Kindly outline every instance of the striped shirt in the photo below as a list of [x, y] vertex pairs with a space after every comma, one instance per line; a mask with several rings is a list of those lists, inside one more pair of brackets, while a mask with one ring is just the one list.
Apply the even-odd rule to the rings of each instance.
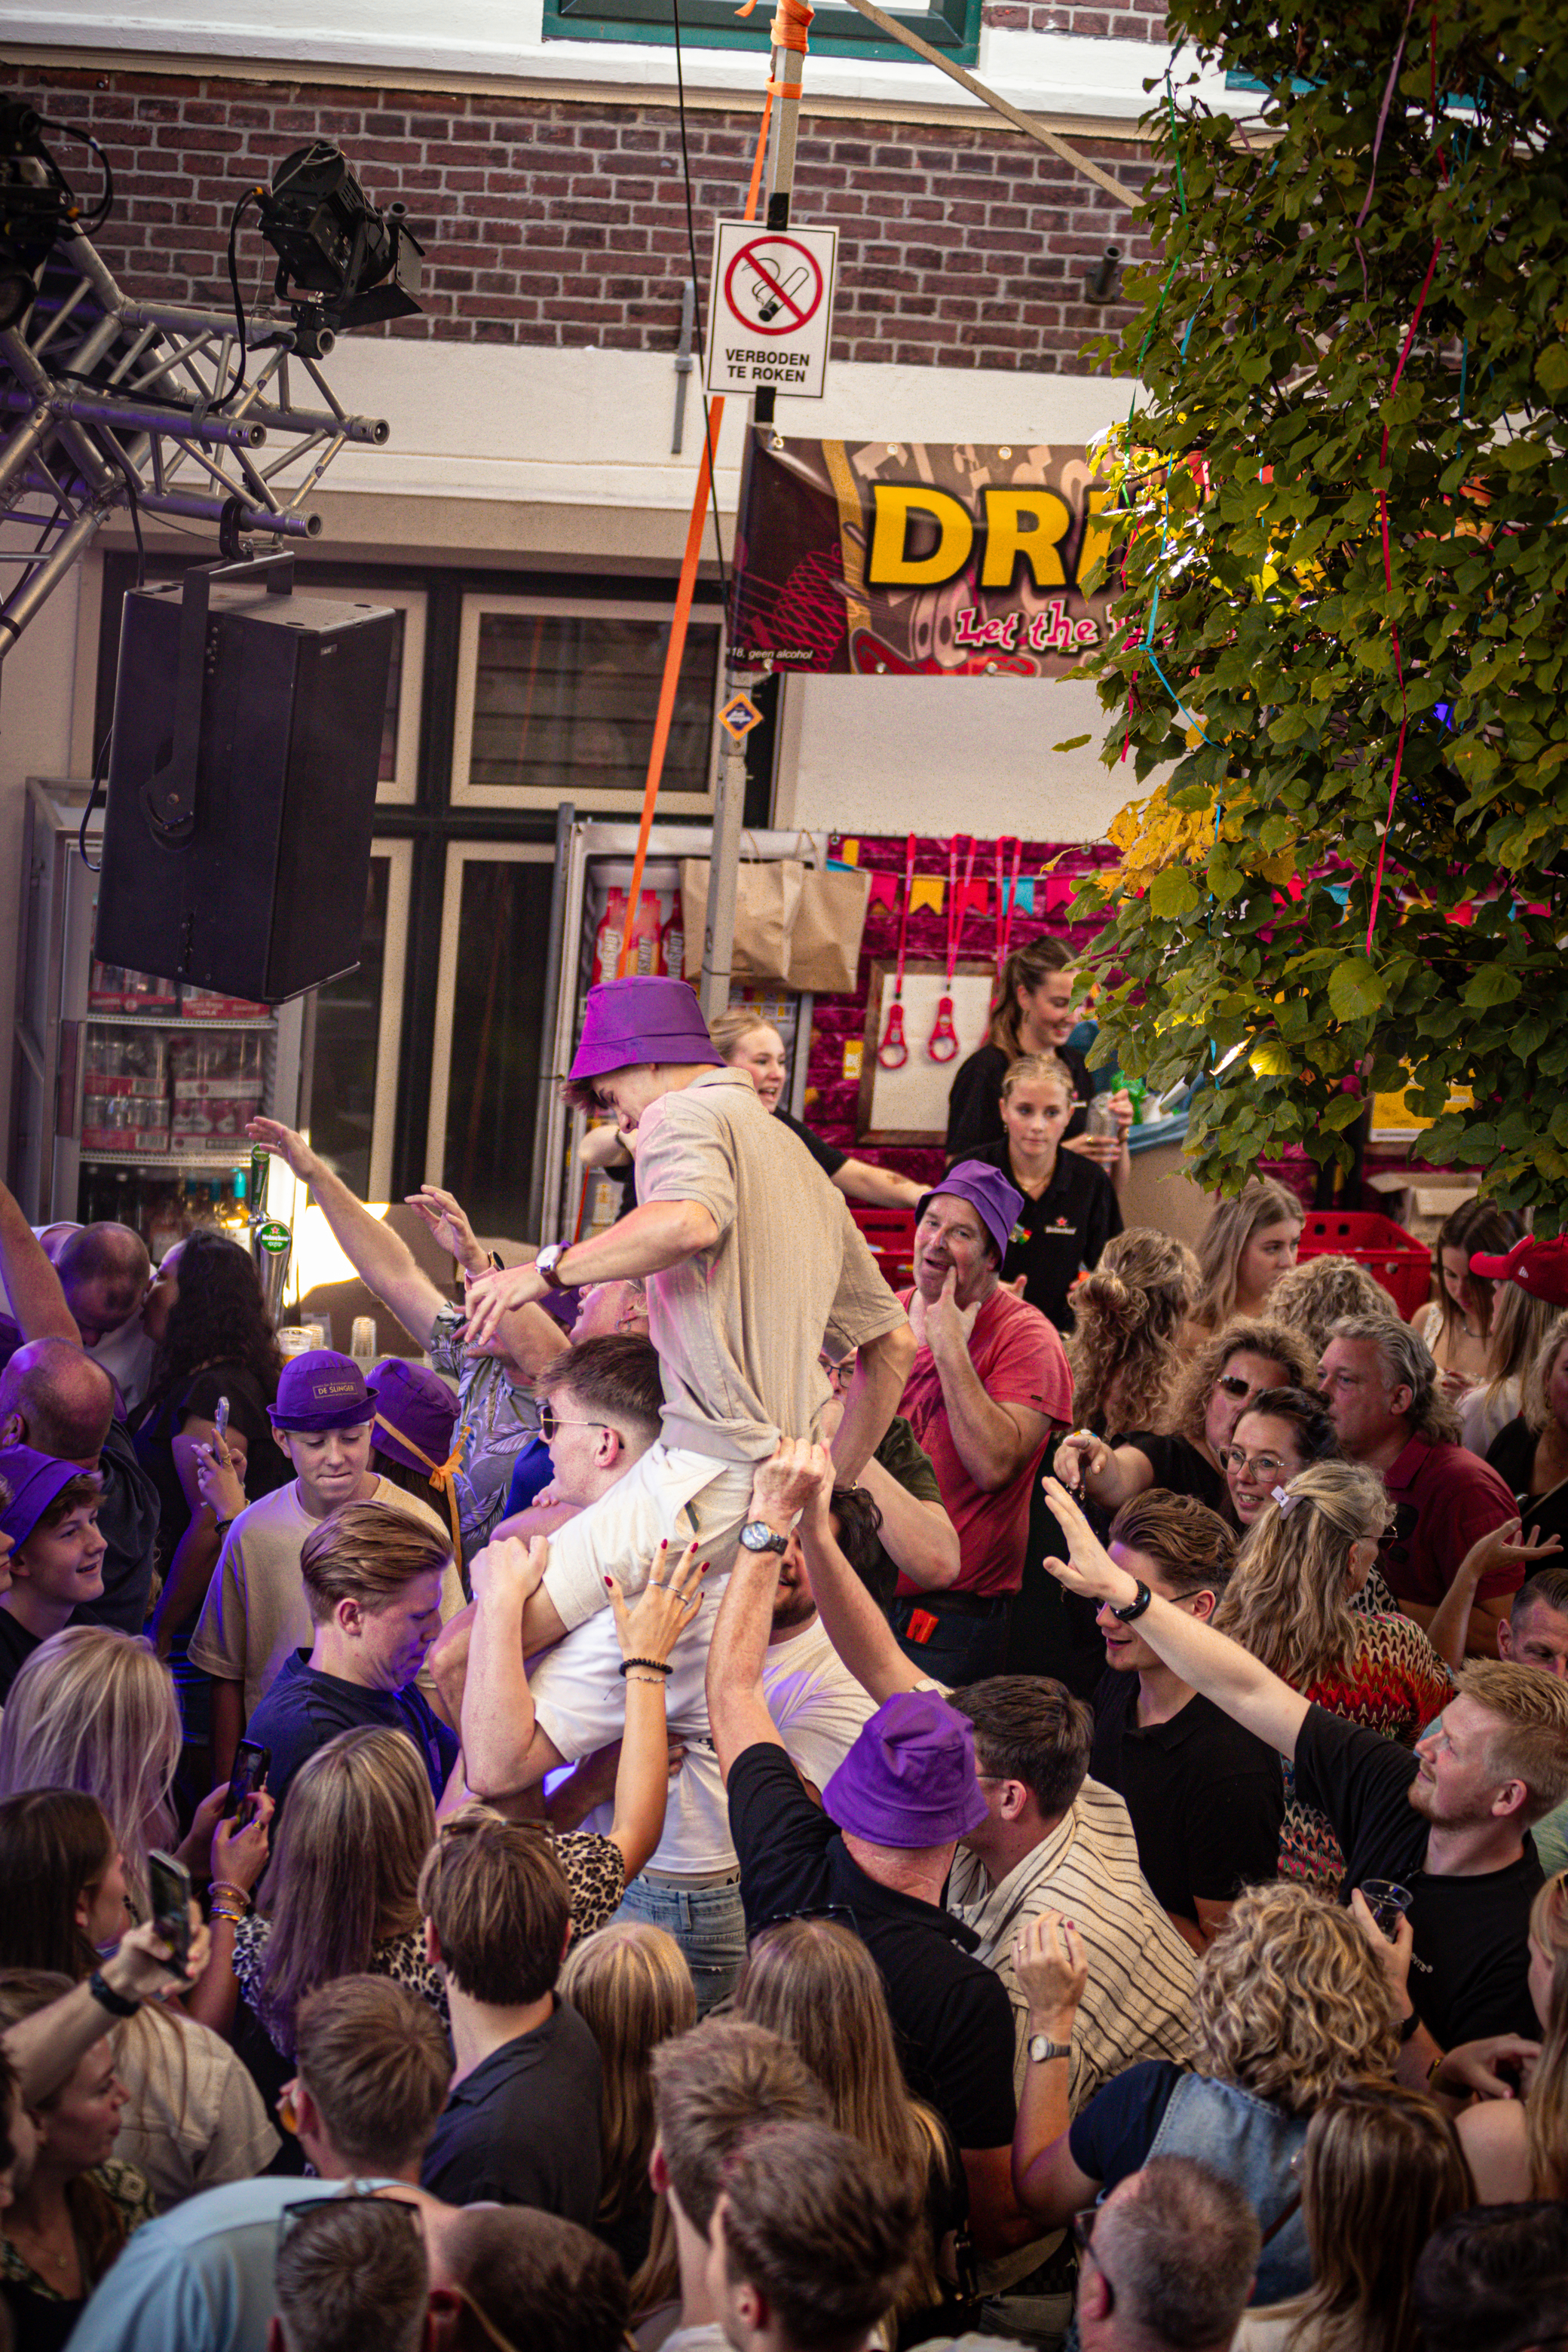
[[1106, 2082], [1141, 2060], [1186, 2058], [1196, 1958], [1161, 1908], [1140, 1870], [1136, 1839], [1121, 1796], [1088, 1778], [1063, 1819], [994, 1886], [987, 1889], [984, 1869], [975, 1855], [960, 1847], [949, 1884], [946, 1906], [981, 1937], [976, 1956], [1001, 1978], [1014, 2007], [1016, 2034], [1015, 2080], [1020, 2097], [1026, 2068], [1027, 2003], [1014, 1974], [1013, 1948], [1018, 1929], [1047, 1908], [1075, 1921], [1088, 1948], [1089, 1980], [1074, 2025], [1068, 2089], [1069, 2114], [1075, 2117]]

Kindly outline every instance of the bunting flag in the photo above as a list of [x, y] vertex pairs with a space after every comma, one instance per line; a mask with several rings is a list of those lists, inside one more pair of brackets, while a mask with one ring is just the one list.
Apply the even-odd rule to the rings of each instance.
[[[900, 891], [900, 877], [897, 873], [872, 871], [870, 877], [868, 903], [868, 912], [879, 906], [885, 906], [890, 913], [896, 913]], [[853, 870], [846, 866], [838, 870]]]
[[942, 914], [945, 901], [945, 880], [941, 877], [915, 874], [910, 897], [910, 913], [916, 912], [927, 908], [935, 914]]

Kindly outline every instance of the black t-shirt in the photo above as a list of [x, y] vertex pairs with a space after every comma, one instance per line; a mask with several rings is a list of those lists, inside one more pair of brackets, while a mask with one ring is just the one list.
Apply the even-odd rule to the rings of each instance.
[[134, 1434], [136, 1455], [156, 1486], [160, 1503], [158, 1552], [160, 1568], [165, 1575], [192, 1517], [173, 1454], [173, 1441], [191, 1420], [213, 1420], [219, 1398], [228, 1396], [230, 1428], [242, 1433], [247, 1442], [246, 1492], [252, 1503], [288, 1482], [293, 1475], [292, 1465], [274, 1438], [267, 1410], [275, 1394], [275, 1382], [264, 1388], [246, 1366], [233, 1361], [205, 1365], [177, 1383], [170, 1393], [150, 1404]]
[[18, 1673], [39, 1645], [41, 1638], [30, 1633], [12, 1612], [0, 1605], [0, 1706], [4, 1703]]
[[1543, 1878], [1530, 1836], [1518, 1863], [1481, 1875], [1432, 1876], [1425, 1870], [1430, 1824], [1408, 1801], [1418, 1759], [1405, 1748], [1312, 1705], [1298, 1738], [1295, 1759], [1298, 1793], [1327, 1814], [1346, 1859], [1345, 1890], [1371, 1876], [1390, 1878], [1412, 1891], [1413, 1961], [1408, 1988], [1413, 2005], [1434, 2038], [1446, 2048], [1464, 2041], [1509, 2032], [1539, 2038], [1539, 2024], [1528, 1992], [1528, 1924], [1531, 1906]]
[[308, 1759], [341, 1731], [368, 1726], [405, 1731], [414, 1744], [425, 1766], [435, 1799], [438, 1801], [458, 1755], [458, 1740], [436, 1716], [416, 1684], [395, 1692], [365, 1687], [310, 1666], [308, 1652], [300, 1651], [285, 1661], [278, 1675], [251, 1715], [245, 1736], [272, 1751], [267, 1786], [280, 1812], [293, 1775]]
[[1135, 1720], [1140, 1682], [1133, 1672], [1108, 1672], [1096, 1691], [1089, 1772], [1122, 1796], [1132, 1822], [1142, 1873], [1166, 1912], [1196, 1923], [1196, 1898], [1228, 1903], [1248, 1885], [1275, 1879], [1284, 1803], [1283, 1769], [1279, 1753], [1197, 1694], [1168, 1722], [1141, 1727]]
[[1538, 1528], [1545, 1538], [1555, 1535], [1568, 1544], [1568, 1479], [1541, 1496], [1532, 1497], [1530, 1489], [1539, 1436], [1520, 1415], [1505, 1425], [1493, 1441], [1486, 1454], [1487, 1463], [1503, 1477], [1519, 1503], [1524, 1534]]
[[1120, 2181], [1142, 2168], [1173, 2093], [1186, 2069], [1168, 2059], [1137, 2062], [1105, 2084], [1069, 2125], [1068, 2149], [1073, 2162], [1087, 2178], [1100, 2182], [1107, 2195]]
[[[773, 1114], [802, 1144], [831, 1181], [845, 1165], [848, 1156], [823, 1139], [780, 1106]], [[637, 1205], [635, 1160], [627, 1162], [624, 1168], [613, 1168], [609, 1172], [619, 1179], [622, 1195], [617, 1220]]]
[[588, 2026], [572, 2006], [557, 1994], [553, 2014], [543, 2025], [499, 2047], [452, 2089], [424, 2157], [421, 2178], [424, 2189], [452, 2205], [493, 2203], [536, 2208], [592, 2229], [599, 2199], [601, 2070], [597, 2045]]
[[[1025, 1194], [1023, 1208], [1003, 1265], [1002, 1278], [1007, 1283], [1025, 1276], [1024, 1299], [1047, 1317], [1061, 1332], [1069, 1332], [1076, 1323], [1068, 1295], [1079, 1273], [1097, 1265], [1106, 1243], [1124, 1228], [1113, 1185], [1101, 1169], [1081, 1155], [1059, 1150], [1052, 1177], [1038, 1200]], [[1013, 1175], [1006, 1140], [969, 1155]]]
[[939, 1906], [881, 1886], [854, 1864], [830, 1818], [807, 1797], [784, 1748], [763, 1741], [745, 1749], [731, 1769], [728, 1786], [731, 1833], [742, 1867], [742, 1890], [749, 1935], [772, 1919], [833, 1909], [848, 1914], [881, 1972], [909, 2087], [942, 2115], [960, 2149], [991, 2149], [1010, 2142], [1016, 2118], [1013, 2083], [1015, 2042], [1012, 2005], [999, 1978], [971, 1956], [978, 1938]]
[[[949, 1161], [981, 1156], [987, 1147], [1005, 1141], [1005, 1134], [999, 1108], [1001, 1085], [1012, 1059], [1002, 1047], [984, 1045], [959, 1065], [951, 1087], [945, 1150]], [[1079, 1104], [1064, 1131], [1064, 1139], [1084, 1132], [1087, 1105], [1094, 1088], [1084, 1056], [1065, 1045], [1052, 1049], [1071, 1073]]]
[[1136, 1432], [1115, 1438], [1114, 1445], [1134, 1447], [1149, 1460], [1153, 1472], [1152, 1486], [1176, 1495], [1192, 1496], [1230, 1520], [1227, 1486], [1225, 1477], [1188, 1439], [1180, 1435]]
[[118, 1417], [112, 1421], [98, 1465], [102, 1486], [97, 1522], [107, 1547], [103, 1563], [104, 1591], [100, 1600], [77, 1605], [71, 1622], [92, 1622], [134, 1635], [142, 1632], [148, 1611], [163, 1507], [157, 1483], [139, 1460], [129, 1429]]

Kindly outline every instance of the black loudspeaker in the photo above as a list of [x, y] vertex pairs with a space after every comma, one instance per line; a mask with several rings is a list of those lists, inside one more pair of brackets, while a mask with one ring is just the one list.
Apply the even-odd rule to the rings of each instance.
[[183, 583], [128, 593], [123, 610], [94, 950], [101, 961], [268, 1003], [279, 1003], [355, 968], [367, 882], [383, 719], [396, 616], [389, 608], [293, 596], [291, 557], [277, 556], [187, 572]]

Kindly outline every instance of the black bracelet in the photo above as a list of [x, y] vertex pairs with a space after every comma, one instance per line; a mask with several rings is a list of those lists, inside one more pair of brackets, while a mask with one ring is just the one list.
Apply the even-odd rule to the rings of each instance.
[[113, 2015], [120, 2018], [128, 2018], [137, 2014], [142, 2005], [140, 2000], [121, 1995], [110, 1986], [100, 1970], [94, 1970], [89, 1979], [89, 1989], [94, 2000]]
[[1153, 1597], [1150, 1589], [1142, 1580], [1137, 1580], [1134, 1600], [1124, 1607], [1111, 1606], [1111, 1613], [1122, 1623], [1133, 1622], [1146, 1612]]
[[620, 1664], [619, 1672], [624, 1680], [631, 1667], [644, 1667], [658, 1673], [668, 1679], [672, 1670], [670, 1664], [642, 1657], [628, 1657]]
[[1398, 2034], [1398, 2040], [1401, 2046], [1407, 2044], [1414, 2037], [1421, 2023], [1420, 2016], [1413, 2010], [1409, 2017], [1402, 2021]]

